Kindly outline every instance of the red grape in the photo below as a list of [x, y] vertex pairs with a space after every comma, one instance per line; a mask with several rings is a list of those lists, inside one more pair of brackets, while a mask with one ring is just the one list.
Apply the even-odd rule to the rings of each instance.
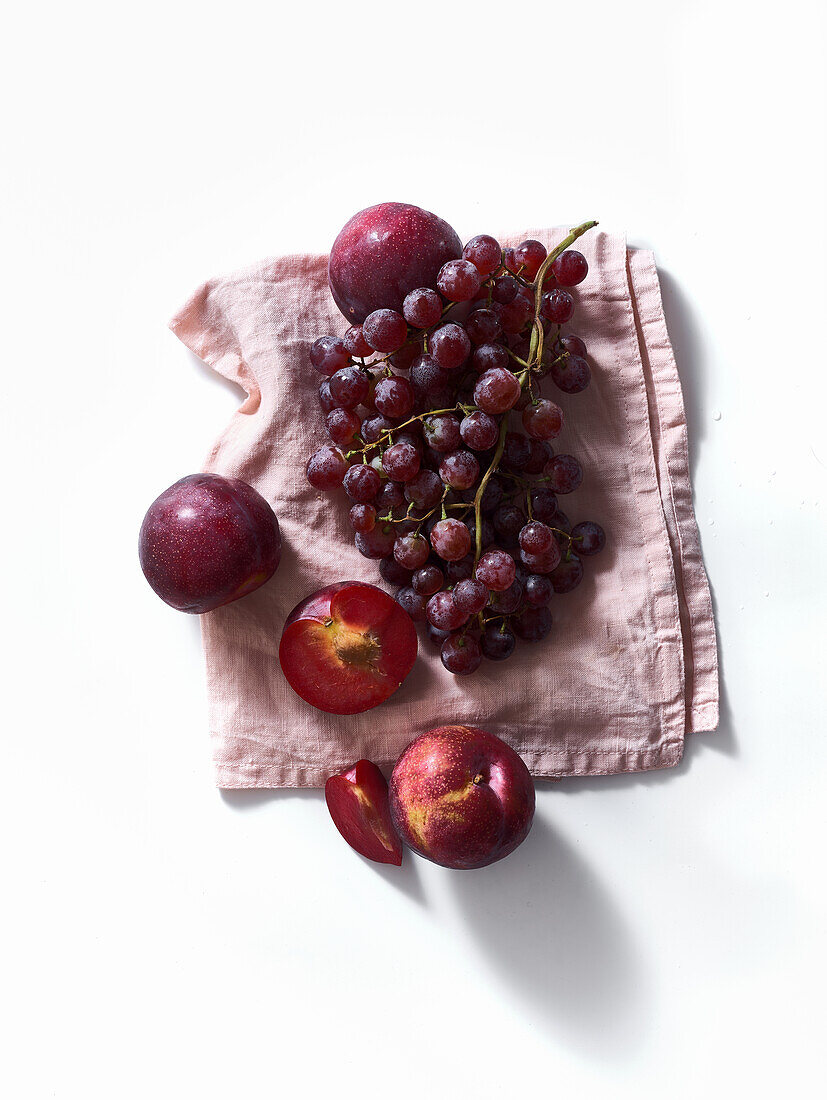
[[486, 308], [481, 308], [473, 312], [465, 323], [465, 330], [473, 345], [481, 345], [494, 342], [501, 333], [501, 327], [496, 315], [493, 311]]
[[536, 488], [531, 491], [532, 512], [535, 518], [551, 526], [558, 512], [558, 508], [556, 495], [549, 489], [543, 488]]
[[412, 479], [405, 484], [404, 493], [406, 500], [417, 507], [426, 510], [434, 507], [443, 495], [443, 482], [437, 473], [428, 469], [420, 469], [419, 473]]
[[473, 574], [474, 562], [473, 554], [469, 554], [456, 561], [447, 561], [443, 567], [446, 583], [450, 585], [456, 585], [462, 580], [470, 578]]
[[591, 373], [589, 365], [585, 359], [578, 355], [569, 354], [558, 358], [552, 361], [549, 372], [556, 386], [564, 392], [570, 394], [581, 392], [588, 386], [591, 378]]
[[489, 592], [487, 588], [481, 581], [469, 578], [460, 581], [453, 590], [453, 600], [461, 610], [470, 614], [479, 613], [486, 605], [489, 598]]
[[315, 452], [308, 461], [306, 469], [306, 475], [310, 483], [314, 488], [322, 490], [331, 490], [341, 485], [348, 466], [347, 460], [339, 449], [331, 446], [323, 446]]
[[443, 643], [441, 649], [441, 658], [444, 668], [455, 675], [468, 675], [477, 670], [482, 660], [482, 653], [480, 645], [474, 637], [466, 633], [462, 635], [450, 635]]
[[397, 538], [393, 550], [394, 559], [404, 567], [412, 571], [419, 569], [424, 565], [430, 555], [430, 548], [426, 539], [420, 535], [408, 534]]
[[414, 572], [411, 584], [415, 591], [420, 594], [426, 596], [430, 596], [437, 592], [443, 587], [444, 581], [444, 577], [442, 571], [436, 565], [426, 565]]
[[565, 251], [552, 262], [551, 269], [559, 287], [571, 287], [583, 282], [588, 273], [588, 264], [584, 256], [577, 250], [570, 249]]
[[334, 408], [327, 415], [325, 419], [325, 427], [330, 438], [335, 444], [344, 445], [351, 443], [359, 431], [361, 423], [357, 415], [348, 409]]
[[548, 320], [557, 324], [566, 323], [574, 313], [574, 301], [572, 297], [567, 291], [560, 289], [556, 289], [542, 294], [541, 305], [541, 314]]
[[494, 302], [505, 305], [513, 301], [516, 296], [519, 289], [519, 283], [509, 275], [504, 275], [495, 279], [492, 288], [492, 297]]
[[397, 376], [383, 378], [377, 383], [374, 395], [374, 399], [377, 409], [382, 415], [392, 418], [403, 419], [409, 415], [413, 409], [415, 397], [413, 388], [408, 380]]
[[474, 237], [466, 244], [462, 254], [464, 259], [471, 262], [475, 266], [482, 277], [486, 277], [498, 269], [501, 263], [502, 256], [500, 244], [491, 236], [483, 234]]
[[515, 649], [516, 641], [514, 634], [504, 623], [490, 622], [485, 627], [481, 640], [481, 649], [486, 658], [497, 661], [506, 659], [511, 656]]
[[474, 450], [481, 451], [487, 450], [495, 445], [499, 432], [499, 426], [496, 420], [484, 412], [477, 410], [466, 416], [462, 421], [459, 427], [461, 438], [466, 445]]
[[556, 545], [553, 531], [543, 523], [535, 520], [525, 525], [519, 533], [519, 544], [521, 549], [531, 554], [541, 555], [549, 551], [551, 547]]
[[472, 355], [471, 364], [474, 370], [481, 374], [488, 370], [496, 367], [507, 368], [509, 361], [509, 356], [504, 346], [492, 343], [484, 343], [475, 348]]
[[347, 367], [338, 371], [331, 376], [329, 381], [330, 391], [337, 405], [342, 408], [353, 409], [364, 401], [369, 392], [369, 382], [366, 376], [358, 369], [354, 367]]
[[393, 524], [384, 524], [379, 521], [372, 530], [362, 533], [356, 533], [354, 541], [359, 551], [363, 556], [374, 559], [391, 556], [396, 537]]
[[492, 591], [500, 592], [510, 587], [516, 576], [516, 566], [513, 558], [504, 551], [497, 549], [491, 549], [482, 555], [476, 566], [475, 576]]
[[397, 587], [402, 587], [410, 585], [412, 575], [410, 570], [404, 568], [396, 562], [392, 555], [381, 559], [379, 563], [379, 571], [382, 578], [390, 585]]
[[605, 533], [602, 527], [593, 521], [583, 521], [575, 526], [571, 532], [572, 539], [575, 544], [578, 555], [592, 556], [600, 552], [605, 546], [606, 540]]
[[407, 586], [400, 589], [396, 594], [395, 598], [398, 603], [408, 614], [415, 622], [421, 622], [426, 620], [426, 601], [425, 597], [415, 592], [412, 587]]
[[450, 377], [447, 371], [444, 371], [431, 355], [420, 355], [411, 368], [410, 379], [413, 386], [432, 398], [440, 392], [450, 381]]
[[459, 609], [453, 600], [451, 592], [441, 591], [428, 598], [426, 609], [426, 614], [430, 624], [440, 630], [453, 631], [464, 625], [468, 618], [467, 614]]
[[481, 375], [477, 381], [473, 393], [475, 404], [484, 412], [495, 415], [509, 410], [516, 404], [521, 392], [521, 386], [515, 375], [505, 368], [493, 368]]
[[430, 541], [433, 548], [440, 558], [446, 561], [457, 561], [462, 558], [468, 553], [471, 546], [471, 540], [470, 533], [466, 524], [457, 519], [449, 517], [438, 521], [430, 532]]
[[442, 302], [438, 294], [432, 289], [423, 287], [411, 291], [406, 297], [403, 304], [403, 315], [408, 324], [415, 328], [422, 329], [428, 328], [438, 323], [442, 315]]
[[514, 273], [518, 273], [528, 281], [533, 281], [547, 255], [547, 249], [537, 240], [530, 239], [523, 242], [514, 249], [508, 266]]
[[376, 520], [376, 510], [374, 506], [370, 504], [355, 504], [350, 508], [349, 517], [352, 528], [356, 531], [362, 533], [366, 533], [374, 528]]
[[338, 406], [332, 395], [330, 389], [330, 383], [328, 378], [325, 378], [319, 386], [319, 402], [324, 414], [329, 412], [334, 408]]
[[381, 478], [378, 472], [369, 465], [357, 464], [350, 467], [345, 474], [343, 481], [345, 491], [352, 501], [356, 503], [367, 503], [373, 500], [381, 487]]
[[502, 460], [503, 465], [513, 471], [520, 471], [526, 466], [531, 455], [531, 446], [530, 441], [524, 434], [513, 432], [507, 432], [505, 439]]
[[547, 606], [553, 594], [553, 586], [547, 576], [532, 574], [526, 580], [524, 586], [524, 597], [528, 605], [532, 607]]
[[460, 259], [447, 261], [442, 267], [437, 277], [437, 289], [449, 302], [462, 302], [471, 301], [479, 291], [481, 284], [481, 274], [469, 260]]
[[552, 617], [547, 607], [540, 607], [529, 607], [514, 617], [511, 621], [514, 632], [523, 640], [527, 642], [537, 642], [546, 637], [552, 628]]
[[494, 512], [493, 521], [494, 527], [498, 534], [507, 540], [516, 538], [526, 522], [526, 515], [520, 507], [512, 504], [504, 504]]
[[566, 494], [575, 490], [582, 482], [582, 469], [578, 461], [572, 455], [560, 454], [550, 459], [545, 468], [544, 474], [548, 479], [548, 483], [551, 490], [559, 494]]
[[532, 438], [530, 442], [531, 446], [531, 451], [529, 459], [524, 468], [524, 474], [535, 475], [542, 473], [548, 461], [553, 455], [553, 449], [545, 442]]
[[455, 323], [447, 323], [434, 331], [430, 336], [428, 342], [428, 349], [432, 357], [443, 370], [451, 371], [457, 369], [463, 365], [469, 356], [471, 348], [471, 342], [464, 329]]
[[381, 458], [382, 468], [389, 478], [395, 481], [408, 482], [416, 476], [420, 468], [420, 457], [415, 447], [408, 443], [403, 442], [389, 446]]
[[562, 594], [572, 591], [582, 581], [584, 569], [580, 558], [575, 554], [571, 554], [558, 565], [550, 575], [550, 580], [554, 589], [555, 593]]
[[562, 431], [563, 421], [563, 412], [552, 400], [540, 399], [526, 406], [522, 414], [522, 423], [527, 434], [538, 440], [547, 440], [555, 438]]
[[407, 339], [407, 324], [404, 317], [394, 309], [378, 309], [369, 314], [363, 323], [363, 335], [368, 344], [376, 351], [382, 353], [388, 353], [397, 351]]
[[523, 595], [523, 586], [519, 579], [515, 577], [513, 583], [506, 589], [501, 592], [496, 592], [491, 595], [491, 609], [498, 614], [510, 615], [515, 612], [520, 605]]
[[362, 437], [366, 443], [376, 443], [382, 435], [388, 432], [393, 426], [393, 422], [384, 416], [379, 415], [364, 419], [362, 423], [361, 433]]
[[447, 454], [440, 464], [439, 475], [445, 484], [455, 489], [462, 490], [470, 488], [477, 481], [480, 471], [479, 464], [476, 458], [470, 451], [460, 450]]
[[364, 336], [363, 330], [361, 325], [354, 325], [349, 328], [342, 339], [343, 346], [350, 356], [363, 359], [371, 356], [373, 352], [372, 348], [367, 342]]
[[455, 416], [448, 414], [437, 416], [429, 416], [423, 422], [423, 433], [426, 441], [433, 450], [442, 453], [451, 452], [458, 447], [460, 440], [460, 424]]
[[310, 350], [310, 360], [315, 369], [325, 375], [329, 376], [350, 364], [350, 357], [345, 348], [342, 340], [332, 336], [324, 336], [315, 341]]

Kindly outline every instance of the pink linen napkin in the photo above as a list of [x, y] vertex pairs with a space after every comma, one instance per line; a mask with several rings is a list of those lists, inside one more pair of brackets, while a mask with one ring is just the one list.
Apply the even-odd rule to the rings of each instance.
[[[277, 512], [285, 542], [281, 566], [267, 585], [241, 600], [202, 616], [212, 744], [218, 786], [225, 788], [317, 786], [362, 756], [389, 768], [412, 737], [437, 724], [458, 722], [482, 726], [508, 739], [536, 776], [596, 775], [674, 766], [682, 757], [685, 733], [714, 729], [718, 719], [717, 651], [712, 608], [692, 505], [682, 393], [662, 310], [653, 253], [627, 249], [623, 235], [591, 232], [578, 243], [591, 265], [587, 281], [576, 289], [575, 331], [586, 340], [594, 378], [587, 391], [570, 397], [544, 384], [567, 418], [555, 450], [576, 454], [584, 468], [583, 486], [560, 503], [572, 522], [594, 518], [607, 530], [607, 550], [586, 562], [585, 581], [572, 593], [552, 599], [553, 633], [538, 645], [519, 645], [516, 655], [504, 664], [485, 662], [475, 675], [457, 679], [443, 669], [438, 654], [422, 633], [416, 668], [389, 701], [366, 714], [340, 717], [316, 711], [293, 693], [280, 670], [277, 653], [284, 619], [301, 598], [330, 582], [357, 578], [384, 587], [376, 562], [363, 558], [353, 545], [344, 494], [320, 494], [305, 481], [306, 458], [325, 440], [317, 393], [319, 379], [308, 362], [309, 345], [319, 336], [347, 328], [328, 291], [325, 256], [297, 255], [272, 259], [202, 285], [169, 325], [184, 344], [220, 374], [240, 384], [248, 396], [208, 455], [205, 470], [243, 479], [257, 488]], [[502, 239], [511, 245], [532, 235], [551, 248], [566, 232], [552, 229]]]

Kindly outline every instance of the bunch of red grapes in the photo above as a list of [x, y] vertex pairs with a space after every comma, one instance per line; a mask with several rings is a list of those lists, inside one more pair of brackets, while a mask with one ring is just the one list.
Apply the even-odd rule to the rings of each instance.
[[318, 392], [330, 443], [314, 452], [307, 465], [307, 480], [320, 491], [343, 487], [351, 503], [349, 516], [357, 547], [365, 557], [379, 559], [382, 578], [399, 589], [395, 598], [416, 622], [425, 622], [446, 669], [458, 676], [474, 672], [485, 658], [499, 662], [513, 654], [517, 641], [538, 642], [551, 631], [551, 597], [572, 591], [583, 578], [583, 560], [605, 547], [605, 531], [590, 519], [573, 526], [557, 500], [580, 486], [583, 471], [575, 456], [555, 453], [551, 443], [563, 428], [563, 410], [540, 391], [546, 376], [567, 396], [581, 392], [591, 381], [584, 341], [561, 328], [571, 320], [576, 303], [568, 290], [586, 279], [589, 264], [580, 252], [564, 248], [594, 223], [586, 223], [550, 254], [536, 239], [504, 250], [492, 236], [478, 235], [466, 244], [461, 257], [443, 264], [434, 286], [415, 289], [405, 297], [402, 311], [377, 309], [341, 337], [323, 336], [311, 346], [311, 363], [324, 377]]

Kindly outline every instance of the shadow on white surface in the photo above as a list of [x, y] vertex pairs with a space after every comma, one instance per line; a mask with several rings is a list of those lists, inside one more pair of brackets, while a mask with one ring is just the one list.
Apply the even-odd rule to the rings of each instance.
[[483, 871], [452, 874], [450, 883], [460, 905], [468, 935], [480, 948], [480, 966], [490, 966], [508, 989], [523, 1000], [534, 1019], [539, 1018], [557, 1034], [593, 1053], [616, 1058], [632, 1057], [647, 1033], [651, 1012], [641, 956], [630, 927], [609, 892], [574, 848], [538, 815], [530, 835], [518, 853]]
[[706, 407], [707, 376], [709, 364], [703, 350], [705, 346], [698, 324], [679, 284], [669, 272], [659, 269], [658, 274], [660, 283], [664, 315], [675, 358], [683, 393], [688, 432], [690, 472], [693, 482], [696, 474], [698, 451], [707, 431], [706, 421], [711, 412]]

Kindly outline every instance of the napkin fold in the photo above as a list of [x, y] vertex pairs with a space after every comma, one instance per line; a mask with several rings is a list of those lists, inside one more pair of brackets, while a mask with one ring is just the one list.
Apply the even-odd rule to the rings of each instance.
[[[316, 786], [363, 756], [388, 769], [411, 738], [435, 725], [453, 722], [483, 726], [510, 742], [537, 777], [607, 774], [673, 766], [681, 759], [686, 733], [715, 729], [718, 719], [717, 650], [712, 606], [692, 504], [685, 419], [680, 382], [664, 319], [653, 253], [627, 249], [624, 235], [593, 232], [577, 243], [590, 263], [588, 280], [575, 290], [574, 330], [587, 342], [593, 382], [584, 393], [567, 397], [547, 382], [544, 388], [564, 410], [566, 424], [554, 450], [576, 454], [585, 469], [582, 487], [559, 503], [573, 523], [592, 518], [605, 527], [608, 543], [601, 555], [585, 561], [585, 579], [573, 593], [552, 598], [553, 633], [538, 645], [519, 644], [515, 656], [503, 664], [487, 662], [471, 677], [455, 678], [443, 669], [437, 652], [422, 635], [417, 664], [401, 688], [383, 706], [361, 715], [335, 716], [316, 711], [292, 692], [278, 665], [278, 643], [285, 618], [300, 599], [320, 587], [346, 578], [384, 586], [376, 562], [363, 558], [354, 547], [344, 494], [320, 494], [307, 483], [303, 470], [310, 453], [325, 440], [317, 395], [319, 379], [308, 362], [309, 345], [319, 336], [347, 328], [328, 291], [325, 255], [296, 255], [272, 259], [203, 284], [169, 324], [173, 331], [205, 363], [243, 388], [247, 397], [209, 453], [204, 470], [242, 479], [256, 487], [274, 508], [282, 528], [284, 548], [280, 569], [265, 586], [241, 600], [202, 616], [212, 748], [218, 787], [227, 788]], [[551, 249], [567, 232], [557, 228], [502, 238], [507, 245], [534, 236]]]

